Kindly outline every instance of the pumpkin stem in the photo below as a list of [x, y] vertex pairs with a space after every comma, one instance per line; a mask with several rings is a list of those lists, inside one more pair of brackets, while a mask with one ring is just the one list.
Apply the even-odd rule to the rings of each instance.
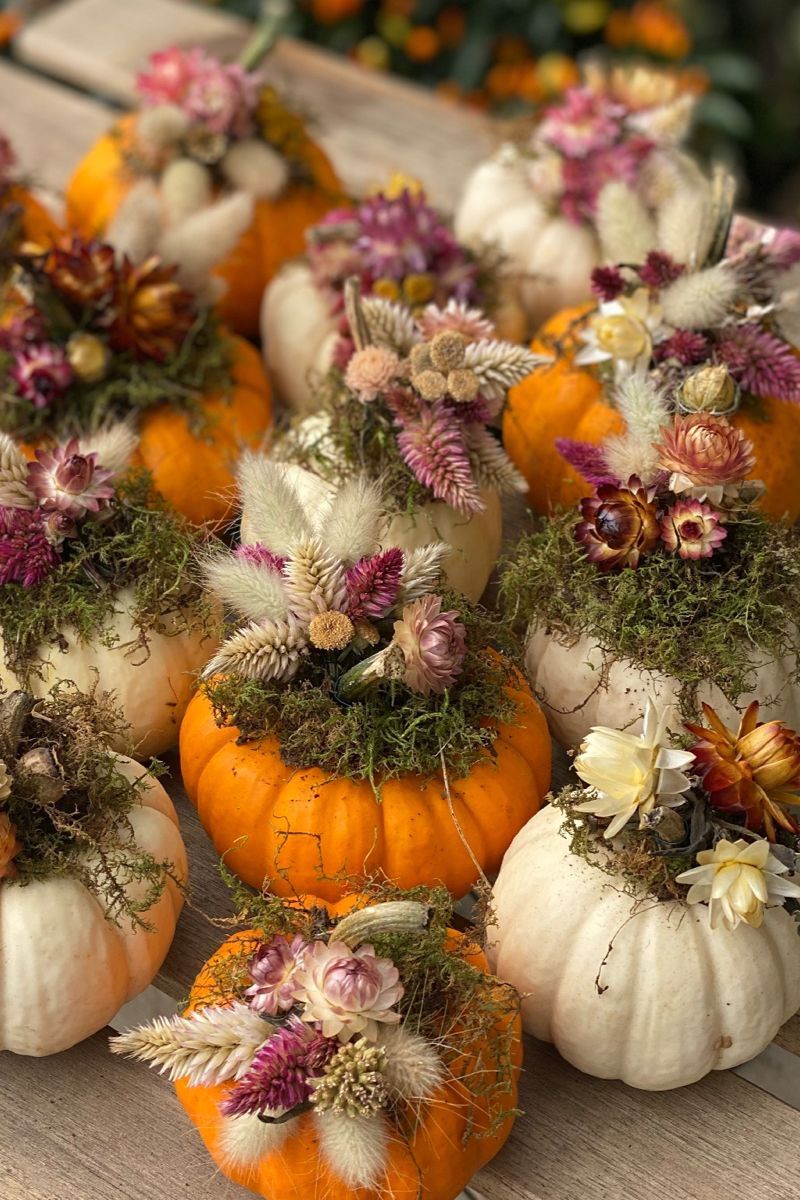
[[0, 703], [0, 756], [7, 761], [12, 760], [16, 757], [17, 749], [24, 725], [34, 706], [35, 700], [31, 694], [21, 690], [8, 694]]
[[63, 796], [66, 789], [60, 764], [54, 752], [46, 747], [34, 747], [19, 758], [17, 766], [25, 775], [34, 790], [36, 800], [44, 805], [55, 803]]
[[344, 306], [353, 341], [357, 350], [361, 350], [370, 345], [372, 340], [370, 332], [360, 301], [360, 281], [354, 276], [347, 279], [344, 286]]
[[405, 671], [405, 659], [402, 649], [393, 642], [379, 651], [351, 667], [340, 679], [337, 688], [337, 693], [340, 699], [347, 702], [355, 700], [366, 693], [373, 687], [390, 680], [403, 678]]
[[416, 901], [385, 901], [352, 913], [344, 917], [337, 925], [334, 932], [335, 938], [354, 949], [376, 935], [387, 933], [417, 932], [425, 930], [429, 927], [433, 913], [432, 907]]
[[239, 57], [239, 63], [245, 70], [252, 71], [268, 55], [283, 32], [288, 18], [291, 12], [291, 4], [286, 0], [262, 0], [261, 10], [262, 15], [251, 38], [249, 39]]

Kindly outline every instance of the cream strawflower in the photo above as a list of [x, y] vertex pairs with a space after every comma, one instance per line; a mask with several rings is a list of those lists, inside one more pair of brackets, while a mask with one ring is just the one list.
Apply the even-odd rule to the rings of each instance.
[[692, 753], [670, 747], [666, 740], [670, 708], [660, 711], [648, 700], [641, 734], [633, 734], [605, 727], [594, 727], [584, 740], [574, 764], [576, 772], [596, 794], [575, 808], [602, 818], [613, 818], [603, 834], [607, 838], [613, 838], [638, 811], [640, 818], [640, 827], [644, 827], [644, 817], [657, 805], [672, 807], [682, 803], [682, 796], [691, 786], [689, 778], [682, 771], [695, 761]]
[[393, 1007], [402, 997], [404, 989], [399, 977], [399, 972], [391, 960], [377, 957], [372, 945], [364, 945], [353, 951], [343, 942], [333, 941], [326, 943], [320, 941], [312, 944], [295, 976], [294, 997], [303, 1004], [302, 1020], [319, 1026], [325, 1037], [337, 1037], [345, 1043], [358, 1033], [372, 1042], [376, 1040], [380, 1023], [397, 1024], [401, 1018]]
[[749, 843], [742, 839], [732, 842], [722, 838], [712, 850], [700, 851], [697, 855], [698, 866], [677, 875], [677, 882], [691, 884], [686, 899], [689, 904], [708, 902], [710, 927], [716, 929], [720, 920], [731, 931], [742, 921], [755, 928], [761, 927], [765, 907], [782, 904], [787, 897], [800, 898], [800, 885], [785, 877], [789, 869], [772, 854], [768, 841], [760, 839]]
[[632, 295], [600, 304], [598, 314], [590, 318], [587, 328], [578, 335], [584, 344], [575, 357], [575, 364], [581, 366], [610, 361], [624, 373], [637, 368], [646, 368], [651, 357], [653, 342], [659, 338], [662, 328], [662, 315], [660, 307], [652, 301], [646, 288], [639, 288]]

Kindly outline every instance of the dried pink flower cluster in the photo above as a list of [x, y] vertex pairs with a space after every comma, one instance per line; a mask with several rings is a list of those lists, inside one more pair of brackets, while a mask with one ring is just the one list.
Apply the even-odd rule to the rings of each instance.
[[251, 134], [255, 128], [254, 115], [262, 83], [260, 75], [248, 72], [238, 64], [224, 64], [198, 47], [187, 50], [174, 47], [150, 55], [149, 70], [139, 74], [136, 81], [137, 89], [145, 106], [170, 104], [179, 107], [196, 124], [211, 133], [241, 139]]
[[405, 661], [405, 680], [410, 688], [422, 695], [442, 694], [454, 683], [461, 673], [466, 652], [466, 631], [457, 611], [442, 612], [442, 599], [438, 596], [425, 596], [404, 607], [401, 620], [394, 623], [394, 643], [401, 648]]

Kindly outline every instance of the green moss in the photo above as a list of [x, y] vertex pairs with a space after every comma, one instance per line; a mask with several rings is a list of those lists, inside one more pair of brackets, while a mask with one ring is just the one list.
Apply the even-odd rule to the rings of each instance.
[[[279, 739], [283, 760], [292, 767], [316, 766], [339, 777], [371, 780], [377, 789], [384, 780], [411, 773], [430, 778], [440, 773], [442, 753], [451, 777], [461, 779], [493, 743], [497, 731], [487, 723], [512, 723], [517, 705], [503, 688], [509, 682], [513, 659], [518, 649], [501, 620], [481, 609], [470, 609], [459, 596], [445, 596], [445, 605], [458, 609], [467, 630], [468, 650], [460, 680], [442, 696], [421, 697], [399, 683], [387, 683], [349, 705], [340, 701], [327, 667], [309, 660], [292, 685], [262, 683], [231, 676], [205, 684], [219, 724], [236, 725], [244, 742], [272, 735]], [[485, 646], [501, 647], [510, 657], [489, 656], [482, 651]]]
[[798, 655], [800, 640], [800, 534], [751, 512], [728, 526], [728, 536], [720, 551], [710, 559], [691, 562], [669, 554], [655, 553], [645, 556], [638, 567], [604, 574], [591, 564], [574, 536], [577, 512], [570, 510], [540, 522], [536, 530], [519, 542], [503, 570], [501, 597], [505, 611], [513, 621], [536, 622], [568, 640], [584, 633], [596, 639], [608, 658], [626, 657], [642, 668], [669, 673], [681, 682], [681, 705], [684, 717], [697, 715], [696, 692], [701, 684], [712, 679], [732, 702], [756, 687], [757, 669], [752, 660], [757, 651], [772, 659]]
[[132, 586], [134, 593], [132, 620], [145, 651], [149, 631], [177, 634], [212, 624], [212, 610], [196, 579], [193, 565], [199, 536], [185, 520], [168, 508], [152, 487], [148, 473], [141, 471], [129, 474], [119, 483], [112, 517], [105, 521], [86, 521], [77, 539], [70, 539], [63, 563], [48, 577], [34, 588], [14, 583], [0, 587], [0, 619], [6, 663], [24, 683], [37, 669], [41, 649], [57, 641], [62, 627], [70, 627], [80, 642], [102, 640], [113, 645], [108, 629], [120, 588]]

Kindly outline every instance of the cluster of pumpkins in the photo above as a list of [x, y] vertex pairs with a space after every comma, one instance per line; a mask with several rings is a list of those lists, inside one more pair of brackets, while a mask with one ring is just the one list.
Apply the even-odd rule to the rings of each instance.
[[[491, 958], [505, 978], [527, 988], [534, 945], [548, 977], [534, 980], [522, 1009], [526, 1029], [554, 1043], [578, 1067], [645, 1088], [677, 1087], [757, 1054], [800, 1004], [800, 945], [785, 910], [767, 912], [767, 930], [708, 931], [705, 919], [678, 901], [662, 902], [629, 924], [630, 899], [571, 853], [545, 798], [550, 785], [551, 734], [529, 684], [519, 680], [517, 721], [499, 729], [493, 752], [456, 785], [475, 853], [468, 859], [454, 822], [448, 781], [401, 777], [387, 782], [379, 805], [369, 781], [337, 781], [318, 769], [297, 771], [282, 762], [278, 740], [240, 744], [236, 727], [217, 725], [207, 698], [192, 694], [194, 677], [215, 649], [200, 635], [158, 636], [145, 660], [125, 652], [133, 636], [129, 607], [122, 595], [113, 638], [82, 644], [69, 630], [46, 657], [49, 673], [34, 684], [43, 696], [58, 677], [114, 690], [129, 721], [142, 759], [169, 749], [180, 734], [180, 761], [185, 788], [220, 853], [291, 810], [310, 814], [314, 833], [387, 848], [370, 862], [408, 887], [444, 882], [458, 896], [484, 873], [498, 874], [499, 925]], [[185, 413], [163, 404], [142, 418], [137, 455], [166, 499], [191, 522], [223, 530], [233, 517], [236, 459], [269, 443], [274, 398], [292, 415], [314, 410], [309, 377], [327, 368], [341, 325], [302, 259], [307, 229], [347, 203], [331, 162], [309, 139], [311, 171], [255, 199], [248, 224], [212, 268], [226, 287], [215, 303], [234, 349], [230, 388], [201, 402], [211, 423], [200, 434]], [[0, 918], [4, 930], [0, 1006], [0, 1048], [38, 1056], [62, 1050], [107, 1024], [117, 1009], [151, 983], [169, 948], [179, 916], [186, 861], [172, 804], [161, 784], [151, 778], [132, 823], [140, 847], [174, 864], [176, 880], [135, 928], [110, 923], [80, 881], [55, 879], [17, 887], [0, 879]], [[529, 484], [528, 501], [541, 513], [588, 490], [557, 454], [555, 440], [566, 435], [597, 444], [618, 430], [619, 418], [595, 372], [575, 364], [575, 335], [590, 308], [589, 274], [602, 255], [589, 223], [578, 229], [554, 215], [548, 224], [530, 178], [512, 177], [501, 160], [483, 165], [469, 185], [455, 231], [499, 242], [507, 255], [506, 270], [522, 279], [517, 317], [545, 324], [532, 347], [556, 357], [513, 389], [502, 421], [506, 450]], [[97, 143], [77, 169], [68, 188], [64, 229], [102, 239], [137, 182], [124, 148], [136, 121], [130, 116]], [[431, 529], [458, 549], [449, 581], [478, 600], [498, 557], [502, 518], [497, 496], [483, 513], [468, 518], [433, 501], [407, 527], [393, 526], [392, 543], [411, 549], [430, 540]], [[800, 515], [796, 464], [800, 450], [800, 409], [775, 399], [760, 420], [735, 415], [773, 474], [767, 494], [774, 514]], [[340, 903], [342, 887], [329, 878], [314, 888], [316, 846], [297, 850], [275, 886], [287, 894], [315, 891], [329, 907]], [[18, 186], [10, 199], [24, 211], [24, 240], [46, 247], [64, 234], [32, 195]], [[236, 853], [236, 871], [254, 888], [270, 873], [269, 839], [254, 836]], [[596, 706], [555, 731], [573, 748], [593, 724], [611, 725], [601, 692]], [[570, 673], [585, 668], [589, 652], [581, 647], [564, 662], [547, 666], [550, 696]], [[453, 1200], [467, 1178], [456, 1166], [449, 1179], [419, 1192], [433, 1200]], [[440, 1155], [453, 1155], [435, 1111], [425, 1134]], [[389, 1175], [379, 1192], [340, 1189], [340, 1196], [406, 1196]], [[596, 967], [615, 938], [608, 989], [595, 987]], [[498, 1137], [486, 1139], [473, 1170], [498, 1150], [511, 1122]], [[32, 946], [49, 967], [47, 980], [26, 968]], [[199, 1126], [211, 1120], [195, 1099], [192, 1111]], [[543, 646], [529, 674], [541, 684]], [[627, 697], [632, 679], [621, 672], [615, 687]], [[261, 328], [264, 364], [250, 341]], [[534, 261], [536, 246], [547, 248], [546, 265]], [[144, 768], [126, 759], [121, 770], [140, 774]], [[59, 963], [56, 996], [50, 982], [54, 962]], [[351, 823], [342, 830], [344, 795]], [[17, 682], [3, 666], [7, 686]]]

